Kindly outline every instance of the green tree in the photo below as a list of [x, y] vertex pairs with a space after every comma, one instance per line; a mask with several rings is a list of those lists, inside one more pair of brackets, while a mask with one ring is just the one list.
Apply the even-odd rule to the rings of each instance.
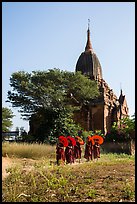
[[70, 134], [71, 131], [72, 133], [72, 129], [76, 129], [76, 125], [73, 120], [73, 113], [76, 109], [80, 109], [84, 105], [88, 105], [91, 100], [99, 96], [99, 91], [96, 82], [89, 79], [85, 76], [79, 72], [73, 73], [75, 72], [62, 71], [58, 69], [51, 69], [47, 71], [34, 71], [30, 73], [22, 71], [13, 73], [10, 79], [10, 84], [13, 90], [14, 91], [8, 91], [8, 102], [12, 103], [13, 107], [17, 107], [20, 108], [19, 111], [24, 119], [28, 119], [29, 120], [33, 118], [38, 121], [39, 125], [37, 136], [44, 139], [48, 135], [50, 136], [55, 135], [56, 130], [56, 136], [60, 132], [65, 132], [66, 128]]
[[9, 129], [13, 124], [11, 119], [14, 117], [13, 113], [10, 109], [6, 107], [2, 107], [2, 131], [7, 132], [5, 131], [9, 131]]
[[135, 139], [135, 114], [131, 116], [131, 117], [132, 118], [128, 117], [123, 118], [117, 122], [114, 122], [110, 133], [106, 136], [106, 141], [114, 141], [112, 140], [119, 141], [123, 141], [128, 140], [132, 138], [133, 139]]
[[112, 127], [112, 129], [113, 129], [119, 132], [120, 133], [126, 134], [127, 135], [131, 133], [131, 132], [135, 130], [135, 115], [131, 116], [131, 118], [129, 117], [122, 118], [119, 122], [116, 123], [115, 121]]

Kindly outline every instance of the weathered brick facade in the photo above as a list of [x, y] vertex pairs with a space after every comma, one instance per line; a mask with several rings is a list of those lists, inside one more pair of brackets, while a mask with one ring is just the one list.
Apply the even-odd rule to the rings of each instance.
[[74, 118], [76, 122], [81, 124], [82, 127], [86, 130], [101, 130], [105, 134], [109, 131], [110, 131], [112, 124], [114, 121], [118, 121], [123, 117], [129, 116], [128, 115], [128, 108], [127, 103], [125, 97], [122, 92], [122, 89], [119, 98], [115, 95], [113, 91], [108, 85], [102, 76], [102, 69], [99, 61], [94, 51], [93, 50], [92, 45], [90, 39], [90, 31], [88, 27], [87, 36], [87, 41], [85, 49], [85, 51], [81, 53], [76, 65], [76, 71], [81, 71], [81, 73], [88, 76], [91, 80], [95, 80], [97, 82], [101, 95], [98, 99], [94, 100], [90, 103], [88, 107], [82, 108], [79, 112], [75, 113], [75, 114]]

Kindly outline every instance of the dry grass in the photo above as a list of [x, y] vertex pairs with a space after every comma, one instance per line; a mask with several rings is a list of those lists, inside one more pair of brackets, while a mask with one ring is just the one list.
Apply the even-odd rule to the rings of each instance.
[[[135, 202], [135, 157], [130, 155], [122, 154], [101, 154], [101, 158], [97, 161], [85, 162], [84, 158], [82, 159], [82, 163], [60, 166], [55, 165], [55, 158], [53, 155], [55, 152], [55, 147], [51, 147], [53, 151], [49, 148], [52, 154], [52, 156], [46, 157], [39, 157], [39, 159], [21, 159], [11, 158], [14, 162], [15, 165], [7, 169], [7, 172], [10, 174], [3, 180], [2, 187], [2, 201], [5, 202], [131, 202]], [[53, 162], [50, 163], [51, 157]]]
[[53, 158], [55, 157], [55, 146], [53, 146], [45, 144], [41, 144], [33, 143], [35, 144], [21, 143], [8, 143], [6, 142], [2, 144], [2, 156], [14, 157], [19, 158], [28, 158], [37, 159], [42, 157]]

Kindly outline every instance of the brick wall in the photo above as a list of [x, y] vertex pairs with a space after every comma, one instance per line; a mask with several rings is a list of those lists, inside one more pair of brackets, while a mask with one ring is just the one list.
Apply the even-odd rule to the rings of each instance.
[[108, 152], [115, 153], [125, 153], [130, 155], [134, 155], [135, 153], [135, 140], [129, 140], [131, 141], [119, 142], [105, 142], [101, 145], [101, 149], [103, 152], [107, 152], [110, 153]]

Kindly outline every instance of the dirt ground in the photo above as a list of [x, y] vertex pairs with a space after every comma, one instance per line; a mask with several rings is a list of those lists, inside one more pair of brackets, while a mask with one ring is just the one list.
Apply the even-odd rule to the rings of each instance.
[[37, 160], [23, 158], [23, 159], [16, 158], [2, 157], [2, 180], [11, 173], [7, 172], [6, 173], [6, 169], [7, 169], [18, 164], [18, 165], [20, 164], [23, 168], [24, 170], [29, 171], [33, 168], [32, 163], [33, 165], [36, 161]]
[[[92, 164], [92, 176], [94, 179], [92, 182], [92, 187], [97, 190], [100, 195], [103, 195], [101, 196], [96, 196], [95, 201], [96, 202], [104, 202], [104, 198], [106, 202], [113, 202], [113, 200], [118, 200], [118, 202], [124, 202], [125, 200], [129, 202], [135, 202], [134, 196], [133, 198], [126, 198], [122, 197], [122, 199], [119, 199], [119, 196], [123, 196], [121, 189], [123, 189], [123, 187], [126, 183], [130, 184], [130, 189], [132, 186], [132, 188], [134, 192], [135, 174], [135, 166], [134, 161], [129, 161], [131, 162], [113, 162], [109, 165], [96, 165]], [[42, 160], [36, 160], [25, 158], [16, 158], [2, 157], [2, 179], [4, 183], [4, 179], [11, 173], [7, 173], [6, 170], [10, 167], [19, 166], [26, 172], [31, 171], [34, 167], [35, 169], [35, 164], [41, 165], [41, 161], [45, 168], [45, 163], [44, 161], [44, 165]], [[83, 166], [79, 172], [79, 167], [83, 162], [80, 163], [74, 163], [74, 168], [72, 168], [72, 172], [75, 174], [76, 171], [77, 175], [77, 176], [81, 177], [81, 171], [84, 172]], [[88, 176], [88, 178], [90, 178], [91, 172], [91, 167], [87, 162], [86, 172]], [[82, 201], [83, 202], [88, 202], [89, 200], [90, 199], [85, 196]], [[126, 190], [128, 191], [124, 191], [126, 196], [132, 191], [129, 189]], [[84, 179], [82, 184], [86, 186], [88, 184], [83, 182], [88, 182]], [[77, 185], [78, 181], [77, 177], [76, 176], [76, 181], [73, 182]], [[77, 202], [81, 201], [77, 197]], [[78, 165], [78, 168], [76, 168], [76, 164]], [[52, 198], [51, 196], [51, 200], [52, 202]], [[120, 189], [120, 191], [117, 190]], [[96, 182], [93, 181], [95, 180]], [[101, 187], [104, 186], [103, 188]]]
[[11, 158], [6, 157], [2, 157], [2, 180], [7, 176], [9, 175], [9, 171], [7, 174], [6, 169], [12, 166], [13, 164], [13, 162]]

